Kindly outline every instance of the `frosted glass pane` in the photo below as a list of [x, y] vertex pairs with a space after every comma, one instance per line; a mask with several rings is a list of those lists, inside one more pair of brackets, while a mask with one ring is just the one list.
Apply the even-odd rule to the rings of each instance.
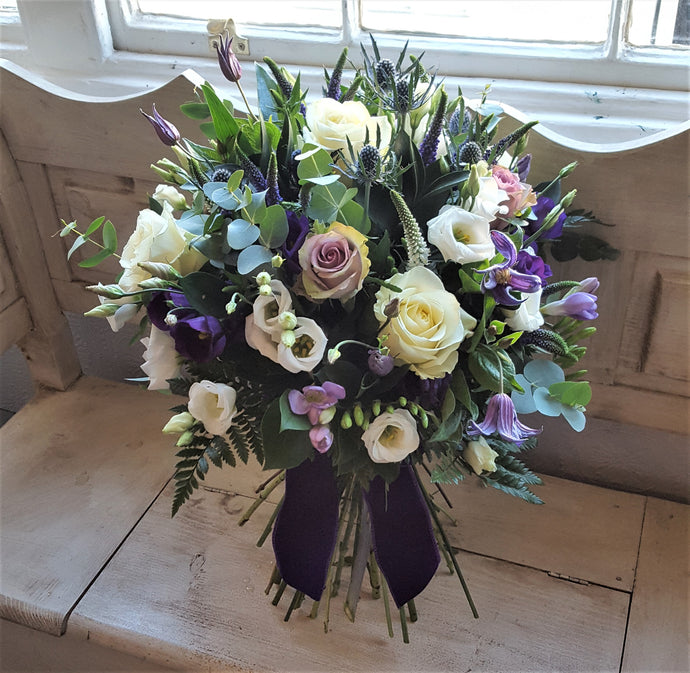
[[305, 26], [337, 27], [341, 26], [341, 0], [253, 0], [238, 1], [220, 0], [138, 0], [138, 7], [142, 13], [162, 15], [206, 20], [211, 19], [233, 19], [236, 25], [248, 24], [267, 25]]
[[603, 43], [607, 36], [611, 0], [402, 0], [395, 2], [388, 0], [363, 0], [362, 22], [364, 29], [380, 31], [404, 31], [470, 38], [507, 39], [546, 42]]

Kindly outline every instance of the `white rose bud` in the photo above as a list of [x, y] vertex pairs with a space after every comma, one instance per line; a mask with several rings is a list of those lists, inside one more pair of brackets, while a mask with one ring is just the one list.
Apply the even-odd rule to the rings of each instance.
[[483, 471], [493, 473], [496, 469], [495, 458], [498, 457], [498, 453], [492, 449], [484, 438], [480, 436], [478, 439], [468, 442], [467, 446], [463, 451], [463, 458], [472, 468], [477, 475], [481, 475]]
[[188, 412], [182, 412], [173, 416], [164, 427], [161, 432], [168, 434], [175, 434], [182, 433], [191, 428], [195, 421], [194, 417]]
[[170, 185], [159, 184], [151, 198], [162, 204], [168, 202], [174, 210], [185, 210], [187, 207], [187, 203], [183, 194], [179, 192], [176, 188]]

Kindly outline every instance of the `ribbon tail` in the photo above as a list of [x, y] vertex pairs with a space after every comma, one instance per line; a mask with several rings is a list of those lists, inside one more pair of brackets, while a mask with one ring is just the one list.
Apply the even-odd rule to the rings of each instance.
[[285, 496], [274, 525], [272, 540], [277, 568], [286, 583], [316, 601], [320, 599], [324, 589], [337, 536], [340, 495], [336, 483], [330, 459], [325, 455], [317, 454], [313, 460], [306, 460], [298, 466], [287, 470], [285, 484]]
[[398, 608], [415, 598], [427, 585], [433, 577], [440, 562], [440, 554], [433, 530], [427, 505], [410, 465], [401, 465], [399, 477], [387, 487], [381, 476], [374, 479], [365, 495], [371, 519], [373, 547], [376, 560], [387, 582], [391, 594]]

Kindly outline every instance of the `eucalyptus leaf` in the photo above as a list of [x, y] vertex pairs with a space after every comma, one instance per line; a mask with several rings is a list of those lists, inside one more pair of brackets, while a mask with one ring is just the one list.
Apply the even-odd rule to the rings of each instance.
[[242, 219], [237, 219], [232, 221], [228, 224], [226, 237], [229, 246], [236, 250], [241, 250], [246, 248], [256, 242], [260, 235], [260, 229], [252, 223]]
[[533, 393], [534, 402], [538, 411], [544, 415], [555, 417], [561, 415], [563, 408], [563, 404], [551, 395], [546, 388], [537, 388]]
[[251, 245], [240, 252], [237, 261], [237, 269], [239, 274], [244, 275], [249, 274], [263, 264], [270, 264], [273, 256], [270, 250], [261, 245]]
[[562, 414], [571, 427], [577, 432], [581, 432], [585, 428], [586, 422], [585, 414], [580, 410], [573, 407], [563, 407]]
[[289, 231], [287, 217], [284, 209], [279, 204], [275, 204], [268, 207], [262, 216], [260, 224], [261, 242], [268, 248], [274, 249], [279, 247], [286, 241]]

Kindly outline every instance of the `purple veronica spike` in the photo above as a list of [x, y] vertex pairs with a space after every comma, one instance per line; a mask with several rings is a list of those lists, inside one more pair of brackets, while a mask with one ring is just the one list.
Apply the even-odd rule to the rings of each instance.
[[532, 293], [537, 291], [542, 285], [541, 278], [537, 275], [521, 273], [512, 269], [518, 259], [517, 249], [510, 238], [502, 232], [497, 230], [492, 230], [490, 234], [493, 242], [499, 253], [504, 257], [505, 261], [483, 270], [475, 270], [484, 275], [481, 284], [482, 292], [490, 292], [499, 305], [511, 307], [518, 306], [523, 300], [512, 295], [511, 290], [521, 292]]
[[152, 124], [160, 140], [167, 146], [173, 146], [177, 144], [181, 138], [181, 136], [178, 130], [173, 124], [166, 120], [157, 112], [154, 104], [152, 107], [153, 115], [149, 115], [141, 109], [139, 110]]
[[484, 421], [479, 424], [473, 421], [469, 421], [467, 434], [471, 436], [481, 435], [489, 436], [497, 432], [503, 440], [520, 445], [527, 439], [540, 433], [542, 429], [533, 429], [523, 424], [518, 420], [516, 411], [510, 396], [500, 392], [489, 399]]
[[241, 66], [236, 56], [232, 50], [231, 46], [233, 38], [228, 40], [220, 35], [219, 41], [214, 44], [217, 54], [219, 65], [222, 73], [229, 81], [235, 83], [240, 80], [242, 72]]

